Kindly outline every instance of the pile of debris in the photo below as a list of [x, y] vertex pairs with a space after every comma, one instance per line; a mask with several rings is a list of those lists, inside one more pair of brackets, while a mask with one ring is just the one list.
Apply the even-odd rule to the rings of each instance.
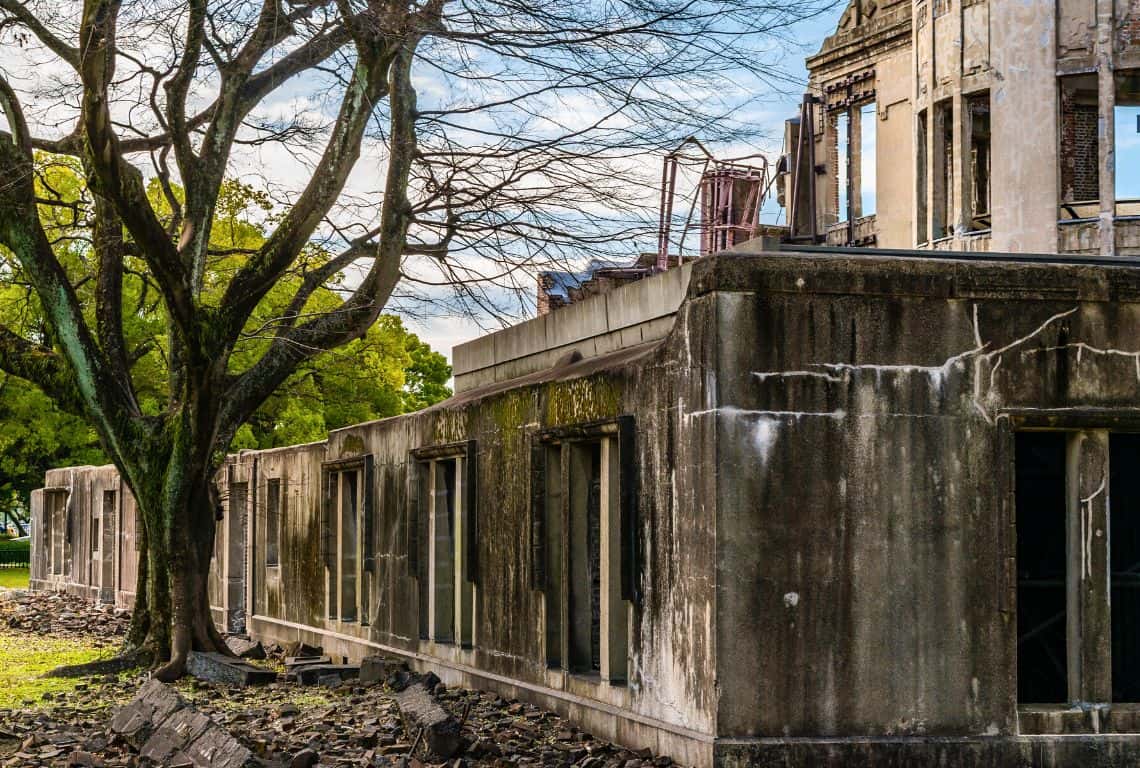
[[16, 591], [8, 591], [0, 604], [0, 627], [20, 633], [68, 638], [91, 639], [96, 646], [117, 645], [129, 629], [130, 612], [107, 604], [94, 604], [81, 597], [61, 593]]
[[[241, 681], [226, 671], [214, 682], [188, 678], [172, 687], [148, 679], [146, 671], [120, 672], [89, 677], [67, 694], [46, 694], [39, 707], [0, 712], [0, 768], [141, 768], [158, 765], [216, 768], [257, 765], [267, 768], [419, 768], [433, 764], [461, 768], [671, 768], [671, 759], [597, 740], [549, 712], [490, 693], [447, 687], [433, 674], [415, 672], [401, 659], [375, 656], [355, 665], [302, 642], [278, 646], [232, 637], [227, 640], [230, 650], [245, 657], [259, 676], [255, 681]], [[9, 593], [0, 599], [0, 617], [31, 615], [26, 606], [35, 604], [47, 633], [74, 633], [73, 625], [95, 629], [106, 619], [105, 610], [66, 598], [39, 595], [29, 604]], [[51, 611], [76, 613], [79, 619], [50, 616]], [[220, 656], [211, 662], [233, 665], [236, 660]]]

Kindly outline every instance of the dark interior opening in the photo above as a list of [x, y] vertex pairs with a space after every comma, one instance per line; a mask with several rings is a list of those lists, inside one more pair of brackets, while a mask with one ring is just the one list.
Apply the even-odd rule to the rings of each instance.
[[1068, 701], [1067, 681], [1066, 480], [1066, 434], [1058, 432], [1027, 432], [1016, 435], [1017, 623], [1017, 678], [1018, 700], [1023, 703], [1059, 703]]
[[577, 673], [597, 673], [600, 669], [600, 589], [601, 585], [600, 574], [601, 554], [600, 550], [601, 498], [600, 491], [601, 469], [600, 443], [593, 442], [576, 444], [573, 449], [571, 468], [571, 537], [569, 553], [570, 588], [568, 592], [568, 603], [570, 646], [569, 671]]
[[433, 584], [435, 604], [435, 630], [433, 639], [437, 642], [455, 642], [455, 515], [456, 463], [454, 458], [437, 462], [436, 467], [434, 556]]
[[1112, 701], [1117, 702], [1140, 702], [1140, 627], [1140, 472], [1140, 434], [1111, 434], [1110, 439], [1110, 482], [1109, 486], [1111, 635], [1112, 651]]

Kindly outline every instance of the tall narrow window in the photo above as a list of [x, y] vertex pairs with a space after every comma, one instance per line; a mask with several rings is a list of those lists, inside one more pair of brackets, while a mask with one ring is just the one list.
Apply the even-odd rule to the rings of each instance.
[[546, 592], [546, 663], [580, 675], [596, 675], [612, 684], [626, 681], [628, 673], [628, 637], [634, 588], [635, 490], [632, 421], [624, 418], [617, 423], [600, 424], [565, 435], [558, 429], [544, 433], [545, 449], [531, 454], [542, 462], [543, 476], [534, 491], [543, 495], [542, 520], [543, 545], [534, 549], [545, 577], [536, 585]]
[[875, 215], [877, 198], [877, 174], [876, 170], [877, 160], [877, 105], [873, 102], [860, 107], [860, 142], [859, 159], [860, 217]]
[[1060, 160], [1061, 194], [1059, 220], [1065, 220], [1097, 217], [1099, 211], [1098, 106], [1098, 82], [1095, 74], [1060, 77], [1060, 105], [1061, 115], [1060, 138]]
[[933, 127], [935, 143], [933, 161], [934, 165], [933, 211], [934, 215], [932, 236], [937, 239], [953, 235], [953, 223], [955, 219], [954, 189], [953, 105], [951, 100], [946, 100], [935, 105], [934, 110], [935, 123]]
[[848, 113], [845, 111], [838, 114], [836, 121], [836, 150], [837, 164], [836, 168], [837, 202], [836, 218], [837, 222], [847, 222], [850, 217], [850, 171], [851, 167], [850, 148], [850, 119]]
[[420, 629], [422, 638], [441, 643], [456, 643], [464, 647], [474, 647], [478, 540], [476, 499], [477, 453], [475, 440], [467, 442], [425, 447], [413, 451], [413, 485], [419, 489], [412, 505], [415, 519], [409, 519], [409, 528], [418, 531], [414, 541], [408, 543], [417, 550], [413, 555], [420, 591]]
[[341, 486], [340, 531], [340, 617], [342, 621], [355, 621], [357, 617], [357, 589], [359, 558], [358, 552], [359, 542], [359, 471], [340, 472]]
[[570, 457], [570, 515], [568, 621], [570, 634], [569, 641], [569, 671], [579, 673], [600, 672], [601, 658], [601, 553], [600, 545], [601, 519], [601, 445], [597, 442], [573, 444]]
[[1068, 701], [1067, 590], [1066, 434], [1059, 432], [1027, 432], [1016, 435], [1015, 476], [1017, 601], [1017, 679], [1018, 701], [1022, 703], [1059, 703]]
[[968, 168], [970, 217], [969, 226], [970, 231], [982, 231], [991, 229], [990, 202], [990, 159], [991, 137], [989, 92], [968, 96], [966, 103], [969, 119], [969, 147]]
[[928, 207], [927, 203], [928, 185], [927, 140], [927, 113], [924, 109], [918, 114], [915, 145], [916, 151], [916, 199], [916, 244], [924, 244], [929, 240], [928, 229]]
[[431, 544], [429, 556], [429, 569], [431, 576], [431, 584], [429, 596], [430, 637], [437, 642], [453, 642], [455, 634], [455, 532], [456, 460], [432, 462], [433, 485], [429, 537]]
[[1118, 72], [1116, 76], [1116, 105], [1114, 110], [1115, 160], [1115, 180], [1116, 214], [1120, 216], [1140, 216], [1140, 71]]
[[367, 599], [367, 591], [363, 587], [364, 575], [365, 515], [372, 502], [367, 502], [368, 496], [375, 492], [370, 481], [370, 458], [364, 457], [325, 464], [323, 472], [325, 492], [322, 520], [322, 549], [325, 561], [328, 617], [346, 622], [367, 621], [367, 606], [361, 602]]
[[117, 493], [113, 490], [103, 491], [101, 515], [101, 531], [97, 532], [101, 535], [100, 551], [99, 574], [101, 591], [100, 599], [105, 602], [114, 602], [114, 551], [117, 534]]
[[561, 446], [542, 446], [545, 459], [545, 475], [542, 481], [545, 487], [544, 533], [545, 573], [546, 646], [547, 664], [552, 667], [561, 667], [563, 658], [562, 641], [564, 623], [562, 595], [563, 587], [562, 566], [563, 558], [562, 549], [564, 508], [563, 510]]
[[281, 529], [282, 509], [281, 482], [279, 478], [271, 478], [267, 480], [266, 495], [266, 566], [273, 567], [279, 565], [279, 556]]

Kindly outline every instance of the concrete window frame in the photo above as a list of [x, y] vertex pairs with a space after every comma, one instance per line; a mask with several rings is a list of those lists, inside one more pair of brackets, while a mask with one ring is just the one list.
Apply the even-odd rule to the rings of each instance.
[[322, 557], [325, 568], [326, 590], [326, 613], [328, 620], [368, 626], [370, 613], [371, 578], [375, 568], [375, 484], [374, 457], [369, 454], [321, 463], [321, 479], [323, 492], [321, 532]]
[[[629, 677], [629, 651], [638, 595], [636, 573], [638, 525], [637, 520], [637, 480], [633, 416], [624, 416], [613, 419], [543, 430], [531, 437], [531, 584], [542, 593], [544, 656], [547, 666], [576, 676], [595, 677], [609, 684], [624, 685]], [[596, 551], [597, 568], [591, 568], [593, 547]], [[593, 532], [591, 509], [598, 519]]]
[[470, 440], [416, 448], [409, 456], [408, 525], [409, 572], [418, 582], [420, 639], [439, 644], [454, 644], [467, 650], [476, 646], [476, 610], [478, 591], [478, 444]]
[[[1065, 436], [1065, 488], [1067, 556], [1066, 597], [1066, 676], [1067, 702], [1045, 703], [1044, 709], [1033, 705], [1038, 703], [1018, 701], [1020, 734], [1095, 732], [1101, 719], [1110, 711], [1135, 712], [1140, 702], [1113, 699], [1112, 599], [1111, 568], [1112, 485], [1110, 456], [1113, 435], [1140, 435], [1140, 414], [1123, 409], [1011, 409], [1003, 412], [999, 419], [999, 446], [1009, 469], [1005, 474], [1006, 518], [1004, 529], [1009, 532], [1002, 547], [1005, 554], [1005, 588], [999, 591], [1003, 611], [1016, 615], [1018, 596], [1016, 550], [1018, 518], [1015, 475], [1015, 441], [1021, 432], [1050, 432]], [[1017, 664], [1016, 647], [1011, 647], [1013, 663]]]

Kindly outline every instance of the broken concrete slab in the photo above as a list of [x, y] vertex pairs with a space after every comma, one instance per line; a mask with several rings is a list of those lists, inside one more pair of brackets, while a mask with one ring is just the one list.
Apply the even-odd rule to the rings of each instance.
[[121, 737], [138, 750], [152, 735], [157, 724], [165, 721], [172, 714], [186, 705], [174, 689], [153, 678], [143, 685], [134, 699], [116, 712], [110, 725], [111, 733]]
[[374, 655], [365, 658], [361, 661], [358, 679], [362, 685], [370, 685], [387, 681], [392, 674], [409, 670], [406, 661], [397, 658]]
[[226, 644], [230, 651], [240, 658], [259, 660], [267, 658], [266, 651], [261, 642], [252, 640], [246, 637], [238, 636], [234, 635], [226, 638]]
[[416, 682], [396, 695], [396, 699], [408, 733], [414, 735], [422, 731], [422, 739], [432, 753], [443, 760], [449, 760], [461, 747], [460, 722], [442, 707], [432, 696], [422, 683]]
[[242, 686], [272, 683], [276, 681], [277, 676], [275, 672], [254, 666], [244, 661], [227, 657], [221, 654], [209, 652], [190, 652], [187, 662], [187, 672], [195, 677], [210, 682]]
[[292, 667], [303, 666], [315, 664], [332, 664], [331, 656], [323, 655], [321, 656], [295, 656], [285, 657], [284, 664], [287, 668]]
[[174, 689], [152, 678], [139, 691], [134, 699], [115, 713], [110, 730], [138, 749], [140, 761], [151, 764], [195, 768], [249, 768], [256, 764], [251, 752], [207, 716], [185, 702]]
[[284, 655], [287, 657], [311, 657], [323, 655], [323, 647], [310, 645], [301, 641], [294, 641], [285, 644], [284, 649]]
[[314, 664], [312, 665], [295, 667], [288, 673], [303, 685], [314, 685], [320, 683], [322, 678], [334, 676], [340, 681], [358, 678], [360, 666], [352, 665]]

